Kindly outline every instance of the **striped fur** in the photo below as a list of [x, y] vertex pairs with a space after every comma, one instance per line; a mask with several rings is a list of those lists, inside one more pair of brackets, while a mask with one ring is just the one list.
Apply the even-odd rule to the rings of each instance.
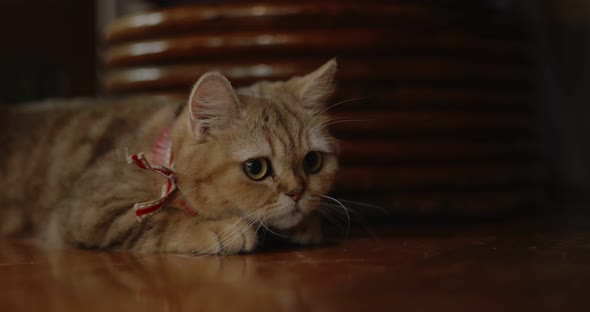
[[[291, 233], [301, 233], [292, 239], [303, 243], [317, 241], [321, 235], [321, 229], [313, 211], [319, 204], [319, 196], [328, 193], [337, 168], [338, 145], [323, 126], [329, 121], [323, 113], [325, 99], [332, 91], [332, 80], [336, 64], [334, 60], [309, 75], [282, 82], [262, 82], [235, 92], [230, 88], [210, 87], [197, 83], [188, 105], [150, 98], [56, 101], [28, 105], [15, 109], [0, 111], [0, 142], [4, 150], [0, 155], [0, 235], [13, 236], [27, 233], [39, 236], [52, 245], [70, 244], [85, 248], [123, 249], [144, 252], [176, 252], [180, 253], [227, 254], [255, 250], [257, 228], [263, 225]], [[173, 203], [138, 224], [132, 208], [135, 203], [157, 198], [162, 187], [162, 177], [125, 164], [127, 154], [150, 151], [158, 135], [170, 126], [179, 190], [172, 199], [181, 198], [200, 213], [197, 217], [190, 217]], [[272, 162], [273, 174], [266, 179], [256, 182], [247, 178], [242, 171], [242, 163], [254, 157], [266, 157]], [[321, 151], [325, 157], [322, 170], [315, 174], [306, 174], [302, 167], [303, 156], [311, 150]], [[207, 105], [216, 115], [193, 111], [202, 108], [191, 104], [195, 94], [207, 91]], [[301, 200], [296, 205], [286, 192], [299, 187], [304, 190]], [[214, 84], [226, 81], [217, 74], [210, 74]]]

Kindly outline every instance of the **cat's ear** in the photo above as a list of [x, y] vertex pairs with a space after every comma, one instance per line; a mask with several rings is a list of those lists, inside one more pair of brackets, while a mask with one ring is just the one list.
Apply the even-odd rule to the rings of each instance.
[[215, 72], [208, 72], [201, 76], [192, 89], [189, 99], [189, 125], [194, 136], [200, 140], [204, 140], [212, 129], [222, 129], [230, 125], [232, 121], [239, 114], [238, 109], [239, 103], [237, 98], [229, 81], [222, 74]]
[[314, 71], [302, 77], [295, 77], [288, 81], [287, 82], [287, 86], [305, 108], [314, 109], [320, 109], [326, 105], [325, 101], [335, 92], [334, 78], [337, 68], [337, 63], [335, 57]]

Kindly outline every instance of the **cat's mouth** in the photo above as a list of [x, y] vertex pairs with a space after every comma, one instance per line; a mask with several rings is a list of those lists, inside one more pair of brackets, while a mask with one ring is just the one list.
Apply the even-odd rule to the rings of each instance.
[[299, 215], [304, 216], [304, 214], [302, 210], [300, 209], [299, 205], [295, 205], [294, 209], [290, 212], [287, 214], [290, 216], [294, 216]]
[[268, 224], [278, 229], [288, 229], [294, 227], [298, 224], [304, 219], [305, 215], [304, 213], [298, 205], [294, 205], [293, 208], [286, 212], [276, 216], [269, 220], [268, 219]]

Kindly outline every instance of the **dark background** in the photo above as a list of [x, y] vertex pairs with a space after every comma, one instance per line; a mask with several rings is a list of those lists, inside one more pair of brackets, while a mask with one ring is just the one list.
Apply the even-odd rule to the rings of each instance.
[[60, 0], [44, 0], [33, 1], [7, 0], [0, 2], [0, 37], [2, 41], [0, 52], [0, 102], [9, 103], [35, 100], [50, 97], [64, 97], [94, 95], [97, 89], [96, 82], [96, 9], [93, 1]]
[[[590, 2], [582, 0], [554, 1], [498, 1], [482, 1], [478, 4], [457, 6], [456, 10], [463, 10], [469, 15], [474, 5], [481, 9], [482, 5], [492, 10], [516, 10], [530, 26], [530, 34], [535, 43], [531, 52], [536, 58], [535, 80], [536, 108], [540, 118], [539, 126], [542, 142], [542, 151], [547, 177], [545, 182], [547, 195], [555, 203], [566, 201], [587, 201], [590, 190], [590, 40]], [[5, 0], [0, 3], [0, 37], [2, 41], [0, 52], [0, 104], [11, 104], [54, 97], [94, 96], [101, 93], [97, 77], [100, 72], [100, 30], [117, 15], [174, 4], [199, 1], [88, 1], [70, 0]]]

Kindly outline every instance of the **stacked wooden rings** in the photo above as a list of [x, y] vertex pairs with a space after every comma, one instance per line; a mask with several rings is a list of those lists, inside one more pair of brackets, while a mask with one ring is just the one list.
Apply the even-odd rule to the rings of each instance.
[[335, 187], [336, 196], [384, 207], [392, 211], [412, 213], [457, 213], [480, 214], [520, 210], [536, 199], [541, 175], [535, 138], [534, 107], [531, 102], [530, 77], [532, 66], [528, 38], [517, 18], [508, 10], [496, 10], [462, 1], [469, 8], [461, 11], [429, 1], [417, 3], [410, 1], [353, 3], [349, 2], [304, 2], [299, 3], [199, 5], [172, 8], [124, 17], [114, 22], [106, 29], [101, 80], [106, 94], [148, 94], [186, 97], [191, 85], [204, 71], [215, 70], [222, 72], [238, 87], [260, 80], [280, 80], [311, 71], [332, 57], [339, 58], [338, 92], [332, 102], [348, 101], [330, 110], [340, 121], [333, 125], [334, 134], [342, 141], [342, 169]]

